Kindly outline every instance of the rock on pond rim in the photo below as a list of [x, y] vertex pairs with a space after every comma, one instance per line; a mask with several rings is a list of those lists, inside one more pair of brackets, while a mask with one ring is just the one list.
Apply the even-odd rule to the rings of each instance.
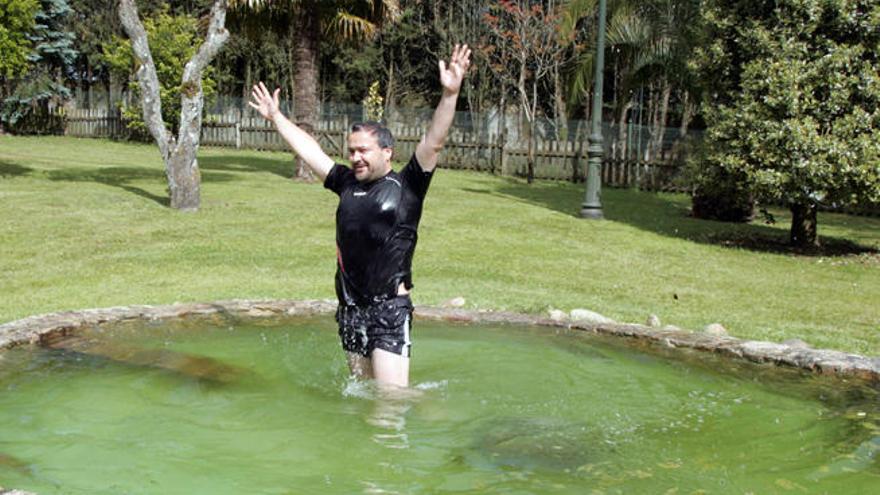
[[[760, 341], [743, 340], [733, 337], [681, 330], [659, 329], [637, 324], [617, 323], [591, 323], [582, 321], [556, 320], [539, 316], [500, 311], [420, 306], [415, 307], [415, 316], [419, 318], [460, 323], [485, 323], [526, 325], [569, 329], [616, 337], [624, 337], [643, 343], [668, 348], [691, 349], [759, 363], [767, 363], [806, 370], [821, 374], [862, 379], [874, 385], [880, 384], [880, 357], [871, 358], [839, 351], [815, 349], [796, 344], [791, 345]], [[140, 305], [60, 312], [29, 317], [0, 325], [0, 349], [7, 349], [23, 345], [44, 343], [50, 338], [69, 334], [88, 326], [139, 319], [158, 320], [221, 314], [253, 318], [326, 314], [334, 313], [337, 302], [329, 300], [228, 300], [205, 303], [192, 303], [154, 306]]]

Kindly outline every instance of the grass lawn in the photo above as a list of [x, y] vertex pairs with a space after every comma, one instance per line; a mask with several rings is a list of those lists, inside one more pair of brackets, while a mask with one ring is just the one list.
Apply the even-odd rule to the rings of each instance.
[[[785, 210], [772, 210], [779, 223], [735, 225], [688, 218], [687, 196], [604, 189], [605, 222], [577, 219], [584, 186], [549, 181], [528, 185], [519, 180], [443, 169], [436, 174], [425, 207], [414, 266], [416, 304], [436, 304], [463, 295], [469, 307], [539, 313], [557, 309], [587, 308], [624, 322], [642, 322], [653, 312], [665, 323], [695, 330], [719, 321], [736, 337], [776, 341], [799, 337], [814, 346], [880, 356], [880, 219], [820, 213], [819, 228], [828, 251], [811, 255], [792, 254], [783, 247], [790, 217]], [[44, 312], [134, 304], [159, 304], [239, 298], [305, 299], [333, 297], [335, 196], [318, 185], [291, 181], [291, 155], [207, 148], [201, 151], [202, 210], [192, 215], [168, 209], [163, 168], [156, 146], [74, 138], [0, 136], [0, 323]]]

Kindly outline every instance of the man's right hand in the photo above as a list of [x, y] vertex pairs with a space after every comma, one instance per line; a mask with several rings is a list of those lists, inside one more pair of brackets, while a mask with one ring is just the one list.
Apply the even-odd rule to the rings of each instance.
[[265, 118], [273, 123], [277, 130], [293, 151], [298, 156], [307, 164], [315, 175], [322, 181], [324, 180], [334, 164], [333, 160], [323, 152], [318, 142], [311, 136], [293, 123], [280, 112], [279, 105], [280, 87], [271, 94], [262, 81], [258, 85], [254, 85], [251, 96], [253, 101], [248, 102], [250, 106], [256, 110]]
[[253, 101], [248, 102], [249, 106], [255, 109], [266, 119], [273, 122], [279, 111], [279, 100], [280, 88], [278, 88], [271, 94], [262, 81], [258, 84], [253, 86], [251, 97]]

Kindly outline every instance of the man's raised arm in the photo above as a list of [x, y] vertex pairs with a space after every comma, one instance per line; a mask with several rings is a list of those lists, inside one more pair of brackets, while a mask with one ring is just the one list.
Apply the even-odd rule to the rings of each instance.
[[454, 117], [457, 100], [462, 82], [470, 63], [471, 50], [465, 45], [455, 45], [448, 68], [443, 60], [439, 60], [440, 80], [443, 89], [441, 99], [435, 111], [430, 125], [427, 132], [418, 145], [415, 152], [417, 160], [424, 171], [429, 172], [436, 167], [438, 155], [444, 144]]
[[253, 101], [248, 102], [251, 107], [255, 109], [265, 118], [274, 123], [277, 130], [293, 150], [309, 167], [315, 175], [323, 182], [335, 162], [321, 149], [318, 142], [311, 136], [293, 123], [280, 112], [279, 105], [279, 96], [280, 88], [276, 89], [274, 93], [270, 93], [264, 84], [262, 82], [254, 86], [251, 94]]

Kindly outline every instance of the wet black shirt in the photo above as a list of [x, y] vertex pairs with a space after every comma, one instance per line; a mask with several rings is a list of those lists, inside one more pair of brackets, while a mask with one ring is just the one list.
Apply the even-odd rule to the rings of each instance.
[[408, 290], [412, 287], [411, 266], [417, 239], [417, 230], [422, 211], [423, 202], [432, 176], [431, 172], [424, 172], [414, 155], [400, 173], [392, 171], [385, 176], [372, 182], [363, 184], [357, 181], [352, 170], [341, 164], [334, 165], [325, 179], [324, 186], [339, 195], [340, 199], [336, 214], [337, 260], [336, 290], [340, 303], [364, 305], [396, 297], [399, 283], [403, 282]]

